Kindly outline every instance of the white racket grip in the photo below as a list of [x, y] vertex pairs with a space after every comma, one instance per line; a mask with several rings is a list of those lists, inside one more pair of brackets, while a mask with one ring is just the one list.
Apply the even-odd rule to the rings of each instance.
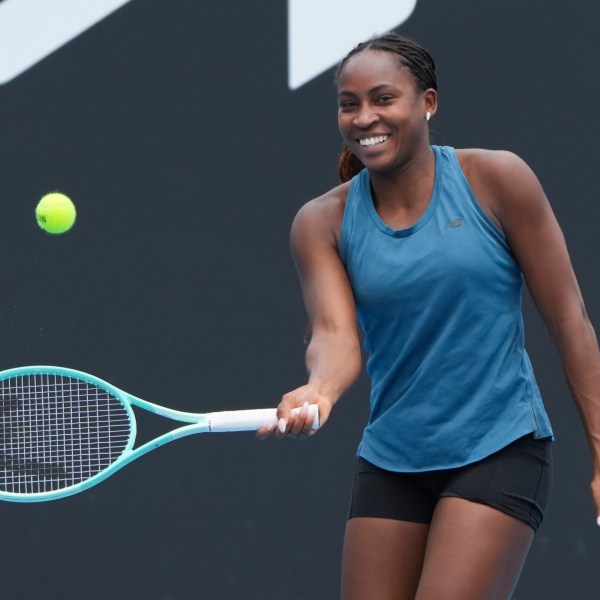
[[[271, 424], [277, 427], [277, 413], [276, 409], [252, 409], [250, 410], [243, 410], [214, 412], [206, 414], [207, 420], [208, 432], [214, 432], [256, 431], [266, 425]], [[314, 405], [309, 405], [308, 410], [314, 417], [312, 428], [315, 430], [319, 428], [319, 422], [318, 407], [315, 403]], [[296, 415], [300, 412], [301, 408], [292, 409], [292, 414]]]

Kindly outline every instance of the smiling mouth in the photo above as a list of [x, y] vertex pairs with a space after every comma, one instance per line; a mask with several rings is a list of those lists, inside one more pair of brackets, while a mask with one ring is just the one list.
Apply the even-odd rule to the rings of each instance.
[[388, 140], [391, 135], [382, 135], [376, 136], [366, 138], [362, 138], [358, 140], [362, 147], [370, 147], [378, 145]]

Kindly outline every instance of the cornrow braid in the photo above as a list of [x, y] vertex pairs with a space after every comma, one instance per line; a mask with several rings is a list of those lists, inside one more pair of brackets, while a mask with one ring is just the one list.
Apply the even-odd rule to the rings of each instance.
[[[375, 50], [389, 52], [397, 55], [400, 63], [408, 68], [414, 76], [417, 88], [422, 91], [429, 89], [437, 90], [437, 80], [434, 60], [427, 50], [415, 42], [394, 33], [382, 34], [359, 44], [348, 53], [338, 66], [335, 76], [335, 81], [337, 82], [344, 67], [350, 58], [365, 50]], [[338, 175], [341, 182], [348, 181], [364, 167], [359, 159], [345, 146], [338, 161]]]
[[434, 60], [427, 50], [415, 42], [394, 33], [382, 34], [359, 44], [346, 55], [339, 65], [336, 74], [336, 83], [339, 78], [340, 74], [348, 60], [356, 54], [369, 49], [390, 52], [398, 55], [400, 63], [410, 69], [416, 80], [418, 88], [424, 91], [431, 88], [437, 91], [437, 80]]

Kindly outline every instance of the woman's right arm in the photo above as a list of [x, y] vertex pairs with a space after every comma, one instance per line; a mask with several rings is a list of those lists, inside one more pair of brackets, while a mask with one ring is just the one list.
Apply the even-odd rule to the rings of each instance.
[[[302, 436], [311, 434], [312, 420], [304, 410], [295, 418], [290, 415], [290, 409], [316, 403], [319, 407], [319, 417], [321, 425], [326, 422], [333, 406], [357, 378], [361, 368], [361, 355], [354, 298], [347, 274], [338, 252], [338, 243], [345, 200], [348, 185], [342, 185], [325, 195], [310, 202], [302, 207], [293, 222], [291, 233], [292, 252], [299, 276], [304, 300], [310, 323], [311, 335], [306, 354], [307, 383], [285, 394], [278, 407], [279, 428], [275, 431], [278, 438], [287, 435]], [[267, 435], [271, 432], [263, 429], [258, 434]]]

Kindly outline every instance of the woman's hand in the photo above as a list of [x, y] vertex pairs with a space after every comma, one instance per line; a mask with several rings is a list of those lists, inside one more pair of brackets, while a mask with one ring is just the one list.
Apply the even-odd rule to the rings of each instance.
[[[257, 431], [257, 437], [264, 439], [273, 435], [280, 439], [288, 436], [302, 439], [314, 434], [317, 430], [313, 428], [315, 419], [308, 409], [309, 405], [318, 405], [319, 428], [323, 426], [327, 420], [332, 408], [332, 402], [316, 390], [314, 386], [309, 383], [294, 390], [284, 395], [277, 409], [278, 425], [269, 424]], [[299, 412], [292, 414], [293, 408], [298, 408]]]

